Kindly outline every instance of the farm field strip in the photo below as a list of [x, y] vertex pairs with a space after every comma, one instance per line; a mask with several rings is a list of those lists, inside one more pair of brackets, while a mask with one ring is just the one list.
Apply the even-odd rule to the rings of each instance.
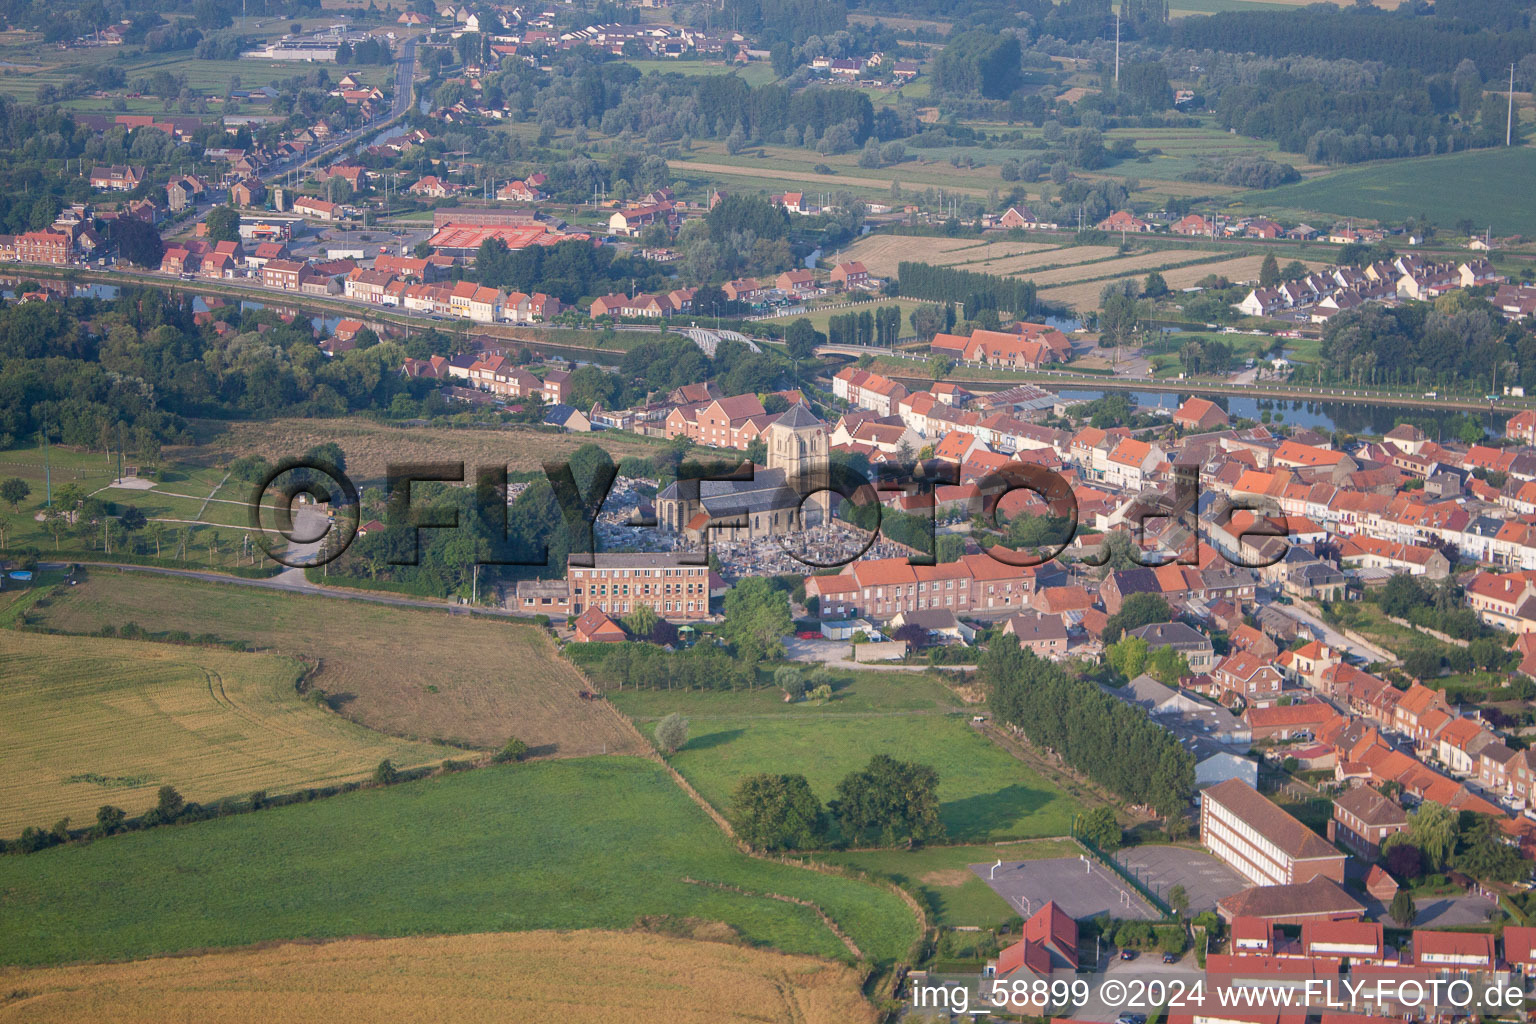
[[32, 855], [0, 858], [0, 904], [7, 926], [0, 959], [19, 966], [130, 958], [288, 939], [632, 927], [642, 915], [727, 922], [747, 940], [790, 952], [843, 959], [847, 950], [811, 908], [765, 898], [771, 892], [812, 901], [828, 914], [874, 964], [888, 964], [903, 956], [917, 936], [916, 920], [894, 892], [852, 879], [746, 857], [653, 761], [640, 758], [590, 758], [491, 767], [187, 825], [159, 828]]
[[0, 762], [0, 836], [13, 837], [26, 825], [45, 827], [66, 816], [79, 827], [89, 823], [104, 802], [138, 815], [153, 805], [159, 785], [174, 784], [186, 799], [203, 802], [265, 790], [284, 792], [362, 779], [385, 757], [404, 767], [441, 761], [442, 748], [384, 737], [303, 700], [294, 687], [304, 667], [290, 658], [137, 641], [43, 635], [0, 630], [0, 717], [14, 730]]
[[[1189, 287], [1210, 275], [1224, 276], [1235, 282], [1257, 281], [1264, 256], [1252, 255], [1212, 262], [1205, 262], [1159, 270], [1169, 288], [1178, 289]], [[1104, 284], [1102, 279], [1044, 288], [1038, 293], [1043, 300], [1061, 303], [1076, 309], [1086, 309], [1097, 307]], [[1316, 261], [1303, 261], [1312, 270], [1326, 265]]]
[[973, 265], [967, 264], [960, 268], [998, 275], [1016, 275], [1033, 269], [1067, 265], [1080, 265], [1117, 257], [1119, 253], [1118, 247], [1106, 246], [1075, 246], [1056, 248], [1036, 253], [986, 261]]
[[[435, 611], [394, 607], [165, 577], [94, 570], [82, 584], [62, 590], [46, 608], [35, 611], [43, 626], [66, 633], [97, 634], [105, 624], [118, 628], [128, 620], [158, 632], [182, 630], [318, 663], [309, 680], [345, 718], [388, 735], [442, 741], [481, 750], [500, 747], [513, 735], [529, 744], [535, 753], [563, 756], [642, 752], [647, 748], [605, 704], [580, 699], [585, 683], [570, 665], [556, 656], [551, 640], [534, 625]], [[457, 753], [439, 748], [437, 761]]]
[[152, 1024], [181, 1019], [215, 1019], [227, 1024], [269, 1024], [298, 1018], [342, 1024], [370, 1024], [385, 1019], [418, 1021], [521, 1020], [540, 1018], [557, 1005], [561, 1024], [597, 1024], [611, 1020], [618, 1007], [632, 1024], [873, 1024], [876, 1013], [860, 992], [860, 973], [842, 964], [719, 942], [641, 933], [547, 931], [374, 940], [352, 939], [100, 965], [0, 970], [0, 986], [28, 993], [21, 1005], [0, 1005], [0, 1022]]
[[983, 248], [988, 244], [973, 238], [955, 238], [883, 234], [867, 236], [855, 242], [843, 254], [845, 259], [862, 261], [872, 274], [879, 277], [894, 276], [899, 263], [903, 261], [925, 262], [941, 265], [951, 262], [950, 257], [960, 253]]
[[1100, 279], [1113, 278], [1198, 260], [1219, 260], [1223, 254], [1199, 250], [1183, 250], [1175, 249], [1155, 251], [1117, 259], [1059, 268], [1029, 275], [1029, 279], [1042, 288], [1054, 284], [1072, 283], [1083, 279], [1085, 275]]

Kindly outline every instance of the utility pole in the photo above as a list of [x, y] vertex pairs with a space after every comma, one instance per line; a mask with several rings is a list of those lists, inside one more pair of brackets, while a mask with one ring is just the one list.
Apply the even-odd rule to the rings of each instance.
[[48, 440], [49, 426], [45, 420], [42, 429], [42, 434], [45, 468], [45, 479], [46, 507], [52, 508], [51, 493], [51, 468], [49, 458], [49, 445]]
[[1511, 67], [1509, 93], [1508, 94], [1508, 109], [1506, 133], [1506, 147], [1509, 147], [1512, 143], [1513, 111], [1513, 90], [1515, 69], [1516, 65], [1512, 62]]
[[1120, 14], [1118, 10], [1116, 13], [1116, 37], [1115, 60], [1114, 83], [1117, 90], [1118, 89], [1120, 62]]

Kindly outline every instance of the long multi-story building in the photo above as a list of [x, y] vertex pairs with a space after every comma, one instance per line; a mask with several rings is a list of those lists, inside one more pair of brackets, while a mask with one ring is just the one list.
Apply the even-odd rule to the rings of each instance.
[[1240, 779], [1231, 779], [1205, 789], [1201, 796], [1201, 838], [1206, 848], [1258, 886], [1304, 883], [1321, 876], [1342, 884], [1347, 856]]
[[70, 261], [70, 236], [61, 232], [48, 230], [26, 232], [15, 237], [16, 258], [22, 262], [67, 265]]
[[[684, 563], [685, 553], [599, 553], [592, 555], [571, 555], [567, 561], [568, 614], [578, 615], [594, 606], [607, 614], [624, 616], [647, 604], [665, 619], [703, 619], [709, 615], [710, 593], [708, 566]], [[590, 559], [592, 565], [586, 566], [579, 563]]]
[[899, 614], [930, 609], [947, 609], [955, 613], [994, 617], [1013, 615], [1029, 607], [1034, 591], [1064, 579], [1065, 572], [1058, 563], [1049, 562], [1034, 566], [1012, 566], [986, 554], [964, 555], [960, 560], [928, 566], [914, 565], [905, 557], [853, 562], [838, 575], [807, 577], [807, 596], [817, 596], [823, 619], [870, 618], [885, 621]]

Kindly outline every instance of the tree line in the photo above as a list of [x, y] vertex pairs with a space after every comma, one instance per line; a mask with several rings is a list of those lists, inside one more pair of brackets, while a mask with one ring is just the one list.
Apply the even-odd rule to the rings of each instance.
[[1033, 282], [911, 261], [901, 261], [898, 266], [901, 295], [946, 303], [957, 296], [966, 296], [966, 308], [971, 310], [973, 303], [978, 307], [1010, 312], [1017, 317], [1030, 316], [1038, 311], [1036, 288]]
[[901, 307], [893, 305], [880, 307], [874, 310], [854, 311], [833, 316], [829, 319], [827, 337], [830, 344], [890, 347], [895, 345], [900, 335], [901, 323]]
[[999, 721], [1021, 730], [1031, 743], [1056, 753], [1070, 766], [1134, 804], [1150, 806], [1158, 813], [1170, 817], [1179, 815], [1187, 805], [1194, 787], [1194, 760], [1173, 735], [1152, 722], [1143, 709], [1106, 694], [1092, 682], [1070, 676], [1062, 668], [1012, 644], [993, 644], [979, 661], [979, 672], [988, 687], [991, 710]]

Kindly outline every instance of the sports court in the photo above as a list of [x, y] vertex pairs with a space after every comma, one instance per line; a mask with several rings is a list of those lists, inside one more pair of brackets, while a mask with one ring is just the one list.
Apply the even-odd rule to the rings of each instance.
[[1106, 913], [1112, 917], [1155, 920], [1161, 917], [1133, 888], [1104, 866], [1092, 859], [1056, 858], [1018, 862], [1004, 862], [994, 870], [994, 864], [972, 864], [970, 869], [984, 880], [1016, 911], [1026, 917], [1038, 910], [1046, 901], [1053, 900], [1075, 920]]
[[1115, 856], [1122, 866], [1151, 891], [1166, 901], [1169, 891], [1176, 886], [1183, 886], [1189, 899], [1189, 911], [1194, 914], [1215, 908], [1217, 901], [1249, 887], [1250, 883], [1229, 866], [1204, 851], [1187, 847], [1158, 845], [1135, 847], [1119, 851]]

